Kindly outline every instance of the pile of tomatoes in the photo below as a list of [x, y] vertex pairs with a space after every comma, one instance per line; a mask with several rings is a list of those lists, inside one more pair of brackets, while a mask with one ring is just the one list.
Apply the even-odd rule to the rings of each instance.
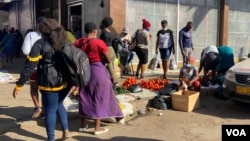
[[127, 89], [131, 87], [132, 85], [137, 84], [138, 84], [137, 79], [134, 77], [130, 77], [128, 78], [123, 82], [122, 87], [127, 88]]
[[142, 88], [150, 89], [151, 90], [158, 91], [163, 88], [164, 88], [165, 83], [166, 84], [169, 84], [170, 82], [168, 80], [159, 78], [157, 79], [153, 79], [151, 78], [147, 80], [141, 80], [140, 85]]
[[141, 87], [146, 89], [155, 90], [153, 91], [158, 91], [163, 88], [165, 84], [169, 84], [170, 82], [168, 80], [159, 78], [157, 79], [153, 79], [151, 78], [147, 80], [141, 80], [141, 82], [138, 82], [136, 78], [134, 77], [130, 77], [126, 79], [122, 85], [122, 87], [127, 88], [127, 89], [131, 87], [132, 85], [136, 84], [140, 84]]

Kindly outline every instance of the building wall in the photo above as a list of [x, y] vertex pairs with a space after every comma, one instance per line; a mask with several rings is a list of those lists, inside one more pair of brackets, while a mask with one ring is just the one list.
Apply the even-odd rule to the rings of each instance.
[[31, 8], [30, 1], [28, 0], [23, 0], [18, 2], [17, 2], [10, 8], [9, 13], [9, 28], [12, 27], [16, 28], [14, 29], [19, 29], [23, 35], [25, 34], [26, 30], [33, 27], [33, 20]]
[[229, 0], [229, 8], [230, 6], [229, 13], [229, 17], [228, 36], [228, 46], [232, 47], [234, 51], [235, 55], [235, 57], [246, 57], [249, 52], [250, 54], [250, 25], [250, 1], [248, 0], [234, 1], [236, 0]]
[[[144, 18], [150, 21], [152, 26], [151, 29], [152, 39], [150, 43], [149, 50], [149, 60], [155, 55], [155, 47], [156, 37], [157, 31], [161, 29], [161, 25], [160, 24], [161, 20], [166, 19], [168, 22], [168, 27], [174, 31], [174, 38], [177, 50], [179, 50], [178, 40], [178, 34], [179, 30], [185, 26], [188, 21], [192, 21], [194, 23], [193, 34], [194, 51], [194, 55], [199, 61], [201, 49], [211, 44], [216, 45], [218, 44], [218, 14], [219, 4], [217, 0], [188, 0], [190, 1], [184, 0], [179, 0], [179, 11], [178, 8], [178, 0], [127, 0], [126, 15], [126, 24], [130, 29], [130, 33], [133, 34], [137, 28], [142, 28], [142, 19]], [[178, 51], [175, 56], [179, 61], [183, 61], [180, 52]]]
[[8, 12], [0, 10], [0, 24], [1, 22], [0, 27], [1, 31], [2, 29], [7, 27], [7, 25], [3, 25], [3, 23], [8, 23]]

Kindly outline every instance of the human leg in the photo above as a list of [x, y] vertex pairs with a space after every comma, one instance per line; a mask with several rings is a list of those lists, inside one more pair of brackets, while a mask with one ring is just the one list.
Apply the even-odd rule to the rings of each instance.
[[140, 62], [141, 66], [141, 73], [140, 78], [144, 78], [144, 72], [145, 72], [148, 61], [148, 49], [141, 48], [140, 50], [141, 54]]
[[48, 140], [49, 141], [54, 141], [54, 139], [55, 133], [54, 135], [56, 123], [56, 115], [58, 107], [59, 95], [59, 93], [57, 92], [53, 92], [41, 91], [42, 95], [42, 100], [44, 104], [45, 110], [45, 124]]
[[172, 48], [167, 48], [169, 49], [160, 49], [161, 58], [162, 60], [163, 74], [163, 78], [166, 79], [167, 78], [167, 74], [169, 67], [169, 63], [170, 65], [169, 59], [171, 55]]
[[42, 114], [40, 113], [44, 112], [44, 109], [40, 107], [39, 94], [37, 85], [36, 81], [36, 77], [37, 73], [35, 72], [33, 72], [31, 76], [29, 81], [30, 83], [30, 92], [31, 98], [34, 104], [35, 108], [34, 112], [32, 116], [32, 118], [37, 118]]
[[84, 131], [88, 128], [88, 126], [85, 121], [85, 118], [84, 117], [80, 117], [80, 125], [79, 132], [83, 132]]
[[67, 112], [63, 104], [63, 102], [71, 88], [72, 87], [67, 87], [67, 88], [59, 92], [58, 106], [57, 113], [57, 114], [59, 118], [59, 120], [62, 126], [63, 134], [63, 138], [68, 138], [69, 136], [68, 131], [69, 133], [68, 126], [68, 119]]
[[94, 134], [97, 135], [105, 133], [109, 131], [109, 129], [100, 127], [101, 123], [101, 119], [95, 119], [95, 130]]

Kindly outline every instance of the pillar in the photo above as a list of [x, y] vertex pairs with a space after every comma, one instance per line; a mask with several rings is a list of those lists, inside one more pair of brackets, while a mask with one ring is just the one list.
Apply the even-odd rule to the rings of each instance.
[[229, 7], [228, 0], [220, 0], [220, 16], [219, 31], [219, 46], [222, 46], [227, 45], [228, 41], [228, 25], [229, 21], [228, 23]]

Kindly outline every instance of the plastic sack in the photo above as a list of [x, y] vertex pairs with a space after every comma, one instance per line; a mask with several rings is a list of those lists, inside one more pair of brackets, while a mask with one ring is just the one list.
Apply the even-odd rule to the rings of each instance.
[[169, 69], [172, 70], [176, 70], [177, 68], [177, 63], [174, 56], [172, 55], [171, 55]]
[[129, 89], [128, 87], [128, 91], [130, 91], [132, 93], [138, 93], [143, 91], [143, 90], [139, 84], [136, 84], [132, 85]]
[[159, 58], [158, 60], [157, 55], [154, 56], [156, 57], [153, 57], [150, 61], [149, 66], [148, 64], [148, 69], [153, 70], [154, 70], [158, 67], [156, 66], [159, 66]]

